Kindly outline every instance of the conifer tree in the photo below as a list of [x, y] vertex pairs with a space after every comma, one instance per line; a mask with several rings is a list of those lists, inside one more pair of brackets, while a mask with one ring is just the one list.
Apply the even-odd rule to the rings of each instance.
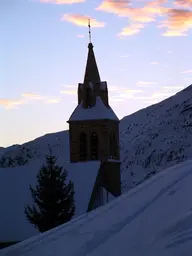
[[50, 149], [49, 155], [46, 156], [46, 165], [43, 165], [39, 172], [37, 176], [37, 183], [35, 189], [30, 186], [31, 195], [34, 203], [33, 207], [27, 206], [25, 208], [25, 214], [29, 222], [33, 224], [40, 232], [44, 232], [57, 226], [69, 221], [73, 216], [75, 212], [74, 195], [74, 187], [71, 181], [66, 185], [67, 171], [56, 164], [57, 159], [54, 155], [53, 157]]

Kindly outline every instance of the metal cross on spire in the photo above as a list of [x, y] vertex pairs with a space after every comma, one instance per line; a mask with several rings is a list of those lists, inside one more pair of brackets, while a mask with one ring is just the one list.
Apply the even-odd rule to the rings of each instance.
[[89, 31], [89, 43], [91, 43], [91, 28], [90, 19], [88, 19], [88, 23]]

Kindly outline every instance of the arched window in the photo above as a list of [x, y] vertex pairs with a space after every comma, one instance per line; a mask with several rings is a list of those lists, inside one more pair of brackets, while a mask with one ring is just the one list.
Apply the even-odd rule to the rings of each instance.
[[83, 161], [87, 160], [87, 137], [85, 133], [83, 131], [80, 135], [80, 160]]
[[112, 158], [113, 158], [113, 138], [112, 133], [109, 133], [109, 157]]
[[113, 156], [115, 160], [117, 156], [117, 142], [115, 133], [113, 133]]
[[99, 156], [98, 157], [99, 145], [98, 137], [96, 133], [92, 133], [90, 142], [91, 148], [91, 159], [93, 160], [97, 160]]

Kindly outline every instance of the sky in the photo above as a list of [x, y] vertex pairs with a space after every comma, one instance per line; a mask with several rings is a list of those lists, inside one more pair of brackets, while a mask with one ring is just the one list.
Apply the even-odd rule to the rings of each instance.
[[91, 25], [92, 41], [99, 70], [102, 81], [107, 81], [108, 85], [110, 104], [120, 119], [138, 110], [160, 101], [178, 92], [192, 83], [192, 0], [175, 0], [171, 1], [165, 0], [90, 0], [0, 0], [0, 120], [0, 146], [4, 147], [14, 144], [20, 144], [34, 139], [45, 134], [68, 129], [67, 120], [77, 104], [77, 84], [83, 82], [88, 48], [88, 20], [90, 17]]

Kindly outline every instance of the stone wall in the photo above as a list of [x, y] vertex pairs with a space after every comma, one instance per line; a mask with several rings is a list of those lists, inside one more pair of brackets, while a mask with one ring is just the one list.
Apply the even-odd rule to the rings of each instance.
[[119, 159], [120, 155], [119, 150], [119, 133], [118, 122], [110, 120], [84, 120], [82, 121], [70, 122], [69, 126], [70, 146], [70, 156], [71, 162], [79, 162], [80, 160], [80, 143], [79, 138], [81, 133], [84, 132], [87, 136], [88, 155], [87, 160], [91, 160], [90, 139], [92, 133], [95, 132], [97, 135], [99, 139], [99, 159], [102, 160], [107, 160], [109, 157], [109, 133], [112, 132], [114, 133], [116, 137], [117, 159]]

